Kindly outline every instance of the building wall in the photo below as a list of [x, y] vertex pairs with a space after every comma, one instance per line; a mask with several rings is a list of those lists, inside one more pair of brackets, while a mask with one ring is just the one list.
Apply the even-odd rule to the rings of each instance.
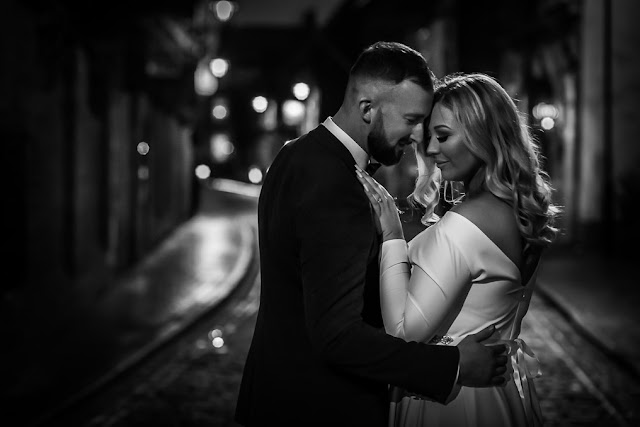
[[640, 56], [637, 51], [640, 44], [640, 26], [637, 21], [640, 16], [640, 3], [633, 0], [610, 0], [612, 7], [612, 91], [613, 103], [612, 110], [613, 132], [604, 131], [613, 137], [612, 180], [614, 184], [616, 204], [614, 214], [618, 224], [616, 228], [616, 239], [622, 247], [628, 247], [626, 243], [635, 243], [640, 236], [640, 226], [637, 218], [640, 196], [640, 145], [638, 141], [640, 134], [640, 113], [638, 113], [638, 103], [640, 99]]
[[[640, 147], [636, 140], [640, 130], [640, 116], [637, 111], [637, 103], [640, 96], [640, 60], [637, 54], [640, 32], [636, 21], [640, 11], [639, 3], [630, 0], [588, 0], [583, 4], [581, 81], [580, 86], [580, 172], [577, 189], [578, 193], [578, 206], [577, 219], [586, 233], [598, 235], [611, 247], [620, 247], [621, 241], [630, 241], [638, 236], [638, 223], [636, 219], [637, 200], [640, 195]], [[611, 8], [610, 21], [606, 21], [605, 5], [609, 1]]]
[[[192, 148], [188, 126], [172, 114], [157, 107], [145, 93], [143, 81], [130, 78], [131, 66], [122, 59], [123, 40], [107, 35], [100, 39], [73, 35], [77, 28], [70, 28], [64, 10], [42, 12], [15, 2], [3, 3], [0, 21], [3, 59], [9, 60], [0, 75], [2, 127], [0, 133], [7, 142], [11, 156], [3, 159], [10, 202], [3, 206], [9, 220], [5, 225], [10, 232], [4, 242], [5, 252], [10, 255], [19, 280], [3, 286], [4, 303], [10, 300], [19, 305], [20, 295], [65, 293], [79, 291], [84, 294], [96, 294], [118, 274], [138, 261], [191, 214]], [[152, 148], [148, 157], [139, 155], [136, 148], [139, 141], [148, 141]], [[149, 167], [145, 178], [137, 173], [142, 163]]]
[[604, 96], [604, 41], [603, 0], [587, 0], [583, 3], [581, 45], [581, 61], [580, 68], [581, 72], [580, 87], [580, 132], [579, 169], [577, 209], [576, 215], [578, 223], [583, 224], [599, 222], [603, 217], [603, 190], [605, 177], [604, 162], [604, 147], [613, 141], [604, 141], [605, 133], [603, 126], [605, 113]]

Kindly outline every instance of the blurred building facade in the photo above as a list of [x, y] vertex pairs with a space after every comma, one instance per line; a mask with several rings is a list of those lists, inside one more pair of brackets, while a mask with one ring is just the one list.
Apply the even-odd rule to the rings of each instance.
[[[23, 290], [60, 289], [97, 293], [113, 276], [130, 267], [196, 210], [198, 185], [209, 177], [224, 177], [260, 183], [279, 147], [338, 111], [350, 67], [361, 49], [378, 40], [400, 40], [424, 53], [437, 77], [453, 72], [484, 72], [497, 77], [528, 115], [564, 213], [560, 223], [567, 244], [601, 243], [612, 249], [638, 236], [638, 222], [634, 216], [640, 191], [638, 134], [640, 123], [634, 101], [639, 98], [638, 30], [638, 3], [633, 0], [496, 0], [489, 5], [471, 0], [334, 1], [319, 14], [318, 3], [297, 4], [294, 15], [280, 0], [277, 23], [240, 18], [253, 10], [256, 17], [265, 11], [263, 1], [115, 1], [100, 5], [99, 12], [90, 3], [67, 0], [25, 3], [11, 0], [0, 5], [3, 62], [9, 65], [0, 69], [2, 137], [6, 142], [5, 195], [9, 234], [4, 242], [6, 259], [28, 278], [3, 284], [3, 303], [11, 305], [15, 294]], [[399, 166], [378, 172], [380, 180], [399, 198], [410, 193], [415, 172], [413, 156], [407, 155]], [[215, 77], [212, 60], [225, 59], [224, 72]], [[304, 83], [306, 94], [299, 99], [293, 91], [295, 83]], [[200, 179], [193, 173], [203, 167]]]
[[[514, 98], [522, 112], [526, 114], [544, 158], [543, 168], [549, 173], [555, 191], [555, 202], [564, 208], [559, 224], [562, 230], [561, 242], [571, 246], [595, 245], [612, 252], [626, 254], [626, 248], [640, 236], [640, 227], [635, 215], [640, 187], [639, 145], [635, 141], [640, 131], [640, 118], [634, 101], [640, 96], [639, 82], [640, 62], [636, 50], [640, 36], [635, 20], [640, 14], [638, 3], [631, 0], [532, 0], [517, 2], [500, 0], [489, 5], [469, 0], [440, 0], [428, 2], [412, 1], [387, 2], [381, 1], [347, 2], [324, 29], [324, 38], [339, 50], [344, 63], [351, 63], [360, 49], [375, 41], [384, 39], [402, 41], [424, 53], [437, 77], [454, 72], [484, 72], [497, 78]], [[324, 78], [320, 80], [323, 103], [322, 117], [337, 111], [346, 79], [344, 66], [339, 68], [338, 61], [319, 60], [314, 66]], [[416, 170], [410, 156], [406, 156], [397, 168], [384, 169], [380, 179], [397, 195], [410, 194], [412, 177]]]
[[[282, 37], [275, 45], [290, 46], [285, 56], [279, 56], [278, 71], [255, 81], [252, 90], [269, 87], [278, 103], [288, 96], [287, 89], [299, 78], [307, 79], [317, 91], [319, 102], [309, 126], [338, 111], [350, 67], [363, 47], [379, 40], [398, 40], [416, 48], [427, 58], [437, 78], [453, 72], [483, 72], [498, 78], [528, 118], [530, 127], [540, 146], [544, 168], [549, 174], [555, 190], [555, 201], [564, 210], [558, 224], [562, 230], [561, 242], [571, 246], [596, 245], [616, 251], [638, 236], [639, 226], [634, 214], [638, 198], [638, 145], [634, 142], [640, 122], [633, 102], [640, 94], [636, 76], [639, 70], [638, 57], [634, 49], [640, 39], [634, 18], [640, 16], [637, 3], [631, 0], [529, 0], [517, 2], [499, 0], [489, 5], [471, 0], [395, 1], [342, 1], [331, 16], [318, 24], [312, 11], [300, 19], [297, 25], [287, 27], [295, 43], [287, 44]], [[390, 191], [402, 198], [410, 193], [415, 170], [414, 156], [406, 155], [398, 167], [382, 169], [377, 176]], [[265, 57], [275, 58], [264, 45], [274, 47], [273, 39], [256, 35], [243, 40], [259, 47]], [[286, 137], [275, 135], [283, 142], [304, 129], [297, 127]], [[236, 28], [236, 39], [248, 34], [245, 28]], [[262, 66], [270, 61], [256, 60], [253, 67]], [[263, 69], [275, 69], [272, 62]]]
[[4, 255], [19, 277], [13, 281], [3, 281], [3, 303], [20, 305], [13, 297], [23, 291], [39, 294], [80, 290], [88, 294], [97, 292], [109, 283], [110, 278], [129, 267], [191, 214], [191, 183], [193, 155], [190, 133], [194, 100], [192, 87], [194, 54], [189, 40], [180, 39], [178, 20], [192, 21], [194, 2], [109, 2], [98, 6], [70, 0], [52, 2], [3, 2], [1, 18], [3, 68], [0, 72], [2, 129], [2, 138], [5, 142], [7, 237], [4, 241]]

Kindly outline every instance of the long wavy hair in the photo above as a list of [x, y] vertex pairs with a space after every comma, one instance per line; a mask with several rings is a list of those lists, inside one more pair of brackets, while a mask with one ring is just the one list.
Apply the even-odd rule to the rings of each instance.
[[[436, 83], [433, 105], [439, 104], [450, 110], [463, 128], [465, 145], [483, 164], [480, 171], [466, 189], [467, 195], [473, 195], [487, 190], [512, 206], [520, 232], [527, 244], [525, 249], [547, 247], [555, 238], [559, 230], [552, 225], [560, 209], [551, 202], [552, 190], [547, 173], [541, 169], [539, 149], [531, 134], [525, 118], [508, 94], [495, 79], [482, 73], [462, 74], [456, 73], [444, 77]], [[413, 202], [422, 205], [426, 210], [422, 223], [429, 224], [438, 219], [432, 214], [438, 202], [441, 179], [433, 158], [426, 155], [427, 140], [423, 144], [414, 146], [418, 162], [418, 176], [414, 190], [409, 197]]]

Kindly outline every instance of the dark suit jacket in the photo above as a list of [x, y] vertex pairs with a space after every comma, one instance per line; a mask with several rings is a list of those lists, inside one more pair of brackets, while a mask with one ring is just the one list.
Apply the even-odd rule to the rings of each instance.
[[251, 347], [246, 362], [236, 410], [236, 420], [244, 425], [347, 426], [384, 426], [387, 422], [389, 400], [387, 383], [394, 384], [443, 402], [451, 390], [456, 375], [459, 353], [456, 347], [436, 346], [404, 341], [384, 333], [380, 311], [378, 265], [380, 239], [376, 232], [371, 209], [362, 186], [356, 178], [352, 154], [323, 125], [285, 145], [277, 155], [268, 172], [261, 191], [258, 210], [261, 281], [260, 306]]

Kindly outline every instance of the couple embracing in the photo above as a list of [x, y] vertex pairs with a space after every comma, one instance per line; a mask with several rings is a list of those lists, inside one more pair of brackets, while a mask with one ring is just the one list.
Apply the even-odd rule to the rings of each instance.
[[[552, 242], [556, 233], [550, 185], [539, 164], [537, 148], [513, 100], [493, 78], [483, 74], [455, 74], [436, 81], [423, 56], [401, 43], [377, 42], [363, 51], [353, 65], [340, 109], [311, 132], [283, 146], [270, 167], [261, 190], [258, 209], [261, 280], [260, 308], [236, 406], [236, 419], [241, 425], [311, 426], [542, 425], [533, 379], [538, 373], [536, 356], [519, 337], [521, 319], [526, 314], [542, 250]], [[409, 145], [414, 148], [419, 172], [411, 199], [424, 209], [425, 230], [406, 243], [393, 197], [367, 171], [372, 163], [396, 165]], [[439, 200], [442, 184], [462, 181], [465, 193], [443, 214]]]

